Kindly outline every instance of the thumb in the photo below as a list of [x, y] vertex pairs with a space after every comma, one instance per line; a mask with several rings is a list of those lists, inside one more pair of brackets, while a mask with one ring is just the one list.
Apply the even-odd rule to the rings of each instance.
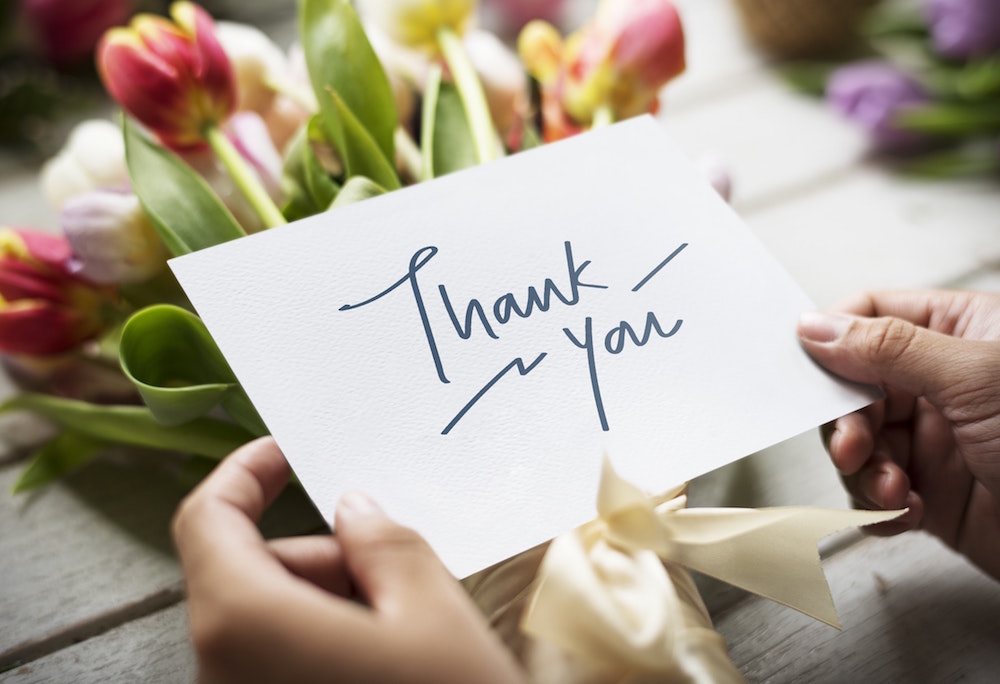
[[807, 312], [800, 316], [797, 330], [802, 346], [821, 365], [833, 373], [849, 380], [891, 387], [914, 396], [926, 396], [933, 402], [953, 388], [969, 344], [951, 336], [931, 331], [902, 319], [892, 317], [868, 318], [839, 313]]
[[349, 492], [340, 499], [335, 514], [335, 529], [350, 576], [366, 600], [377, 612], [401, 612], [440, 591], [453, 591], [458, 584], [425, 540], [414, 531], [391, 520], [371, 498], [359, 492]]

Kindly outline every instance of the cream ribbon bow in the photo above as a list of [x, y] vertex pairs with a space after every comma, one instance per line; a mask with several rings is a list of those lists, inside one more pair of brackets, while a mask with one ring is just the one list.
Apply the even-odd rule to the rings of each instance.
[[[708, 633], [686, 633], [683, 612], [693, 605], [679, 599], [678, 592], [687, 593], [689, 588], [672, 582], [677, 576], [671, 565], [679, 564], [776, 601], [838, 628], [839, 622], [817, 549], [818, 540], [844, 528], [891, 520], [904, 511], [858, 511], [797, 507], [752, 509], [730, 508], [687, 508], [683, 486], [653, 500], [636, 487], [620, 478], [605, 458], [598, 495], [598, 518], [552, 541], [538, 572], [536, 588], [520, 625], [527, 634], [539, 640], [553, 642], [568, 651], [599, 662], [630, 663], [640, 671], [673, 671], [688, 653], [706, 650], [690, 639], [709, 639]], [[706, 612], [704, 619], [714, 637]], [[699, 598], [696, 608], [704, 609]]]

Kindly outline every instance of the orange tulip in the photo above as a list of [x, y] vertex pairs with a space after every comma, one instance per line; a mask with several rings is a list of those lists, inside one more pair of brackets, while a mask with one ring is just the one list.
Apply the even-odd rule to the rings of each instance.
[[669, 0], [602, 0], [593, 21], [563, 40], [552, 26], [544, 22], [532, 22], [525, 27], [519, 39], [519, 51], [527, 69], [542, 86], [544, 134], [549, 141], [568, 136], [590, 125], [600, 110], [616, 120], [658, 110], [657, 94], [661, 87], [685, 70], [685, 46], [683, 28], [677, 10]]
[[211, 18], [204, 10], [190, 2], [175, 2], [170, 9], [172, 22], [162, 17], [145, 14], [137, 15], [128, 27], [115, 28], [107, 32], [100, 43], [97, 54], [98, 68], [106, 89], [123, 108], [157, 135], [163, 143], [176, 149], [195, 147], [204, 144], [206, 128], [221, 125], [234, 112], [237, 98], [233, 69], [215, 34], [215, 27]]

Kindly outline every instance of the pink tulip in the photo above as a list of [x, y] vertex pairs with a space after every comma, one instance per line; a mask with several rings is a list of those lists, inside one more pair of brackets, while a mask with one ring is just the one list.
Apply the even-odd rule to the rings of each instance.
[[237, 97], [234, 74], [231, 64], [216, 36], [213, 20], [204, 10], [190, 2], [175, 2], [170, 9], [173, 22], [161, 17], [143, 14], [134, 17], [129, 27], [117, 28], [106, 33], [98, 48], [98, 68], [106, 89], [125, 110], [150, 129], [167, 145], [176, 149], [202, 146], [206, 128], [223, 124], [235, 110]]
[[107, 326], [107, 313], [114, 301], [114, 289], [96, 285], [73, 274], [70, 265], [72, 253], [65, 238], [32, 231], [6, 228], [0, 230], [0, 353], [46, 356], [66, 352], [95, 337]]

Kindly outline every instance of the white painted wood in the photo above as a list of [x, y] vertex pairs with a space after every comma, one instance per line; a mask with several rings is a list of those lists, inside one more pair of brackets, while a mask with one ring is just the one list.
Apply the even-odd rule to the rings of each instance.
[[77, 684], [132, 684], [138, 682], [169, 682], [179, 684], [196, 681], [197, 667], [193, 651], [187, 639], [186, 604], [179, 604], [116, 628], [102, 635], [71, 646], [0, 675], [0, 682], [7, 684], [27, 684], [59, 682], [73, 682]]
[[871, 538], [836, 555], [824, 563], [843, 626], [842, 632], [760, 597], [748, 597], [728, 609], [712, 615], [718, 630], [726, 637], [732, 659], [752, 683], [816, 683], [863, 682], [870, 684], [905, 682], [996, 682], [1000, 669], [1000, 585], [932, 538], [918, 532], [891, 538]]
[[1000, 259], [1000, 196], [995, 181], [948, 183], [911, 180], [892, 175], [881, 169], [857, 168], [840, 181], [744, 216], [752, 229], [819, 306], [825, 306], [859, 289], [927, 287], [948, 282]]

